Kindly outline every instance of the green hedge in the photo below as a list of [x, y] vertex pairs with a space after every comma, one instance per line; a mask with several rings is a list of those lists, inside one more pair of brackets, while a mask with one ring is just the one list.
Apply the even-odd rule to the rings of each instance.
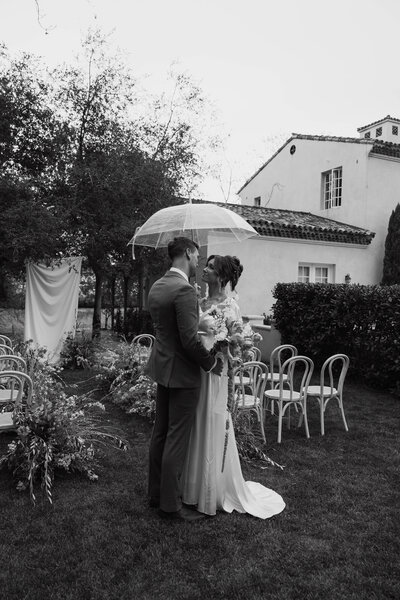
[[350, 358], [351, 372], [371, 384], [379, 384], [388, 389], [400, 390], [400, 285], [388, 286], [368, 286], [364, 285], [280, 283], [275, 286], [273, 294], [276, 300], [273, 309], [275, 326], [280, 331], [283, 343], [293, 343], [301, 353], [311, 357], [319, 368], [327, 357], [335, 353], [346, 353]]

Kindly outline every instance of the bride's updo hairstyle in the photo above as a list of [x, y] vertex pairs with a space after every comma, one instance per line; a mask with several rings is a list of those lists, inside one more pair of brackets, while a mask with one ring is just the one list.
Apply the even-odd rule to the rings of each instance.
[[210, 255], [207, 260], [207, 265], [210, 260], [214, 259], [214, 269], [221, 281], [222, 286], [225, 287], [229, 281], [232, 291], [234, 291], [243, 270], [243, 267], [239, 259], [235, 256], [225, 255], [227, 256], [215, 255]]

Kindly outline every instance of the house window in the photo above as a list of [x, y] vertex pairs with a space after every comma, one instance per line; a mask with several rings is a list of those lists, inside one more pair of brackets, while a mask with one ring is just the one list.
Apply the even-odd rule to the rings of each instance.
[[382, 127], [378, 127], [377, 129], [376, 127], [376, 137], [380, 137], [382, 134]]
[[366, 138], [370, 138], [371, 136], [371, 132], [366, 132], [364, 137]]
[[323, 180], [323, 209], [329, 209], [333, 207], [341, 206], [342, 194], [342, 167], [339, 167], [326, 172], [322, 174]]
[[261, 203], [261, 197], [259, 196], [254, 198], [254, 206], [259, 207], [260, 207]]
[[397, 136], [398, 134], [398, 126], [392, 126], [392, 134]]
[[298, 282], [301, 283], [309, 283], [310, 281], [310, 266], [300, 265], [298, 267]]
[[328, 265], [309, 263], [311, 264], [303, 263], [299, 263], [298, 268], [298, 283], [334, 283], [334, 265]]

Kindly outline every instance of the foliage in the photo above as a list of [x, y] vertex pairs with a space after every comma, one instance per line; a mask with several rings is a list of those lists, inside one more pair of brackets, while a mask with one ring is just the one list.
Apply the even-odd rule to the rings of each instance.
[[388, 231], [385, 243], [385, 252], [383, 266], [383, 272], [382, 285], [389, 285], [400, 284], [400, 204], [397, 204], [396, 208], [392, 211], [388, 226]]
[[390, 389], [400, 389], [400, 361], [399, 357], [400, 337], [400, 286], [377, 286], [334, 284], [286, 284], [280, 283], [275, 286], [274, 295], [276, 302], [273, 308], [276, 326], [282, 337], [282, 343], [290, 343], [296, 346], [300, 354], [307, 354], [319, 367], [328, 356], [337, 353], [346, 353], [350, 358], [350, 368], [352, 373], [372, 384], [378, 384]]
[[255, 414], [249, 412], [237, 411], [233, 416], [233, 421], [235, 433], [235, 438], [238, 451], [240, 458], [245, 461], [252, 464], [259, 463], [262, 467], [271, 466], [276, 466], [283, 470], [283, 467], [268, 457], [263, 449], [264, 443], [261, 434], [254, 433], [260, 428], [253, 425], [252, 420], [257, 418]]
[[69, 368], [76, 369], [74, 368], [84, 369], [90, 367], [92, 363], [92, 359], [94, 348], [94, 344], [91, 338], [83, 331], [79, 336], [77, 335], [73, 336], [72, 334], [68, 335], [63, 345], [63, 347], [60, 353], [61, 366], [64, 368]]
[[8, 445], [8, 450], [0, 459], [0, 468], [8, 468], [17, 482], [17, 489], [21, 491], [28, 489], [32, 502], [36, 503], [35, 484], [40, 483], [48, 500], [52, 504], [52, 492], [55, 474], [59, 470], [82, 473], [95, 482], [98, 477], [93, 470], [98, 465], [98, 448], [106, 446], [126, 449], [126, 443], [117, 435], [103, 424], [97, 413], [106, 409], [100, 402], [91, 402], [89, 396], [67, 396], [63, 389], [63, 384], [59, 376], [61, 370], [50, 365], [45, 358], [45, 348], [35, 348], [31, 341], [21, 346], [22, 353], [27, 362], [27, 370], [33, 380], [32, 403], [30, 407], [21, 406], [14, 411], [13, 419], [17, 427], [17, 439]]
[[153, 421], [155, 414], [156, 385], [145, 373], [145, 366], [148, 356], [147, 347], [140, 348], [125, 341], [117, 345], [115, 350], [97, 354], [97, 364], [96, 368], [99, 372], [98, 379], [102, 384], [103, 389], [110, 395], [113, 402], [130, 414], [137, 414]]

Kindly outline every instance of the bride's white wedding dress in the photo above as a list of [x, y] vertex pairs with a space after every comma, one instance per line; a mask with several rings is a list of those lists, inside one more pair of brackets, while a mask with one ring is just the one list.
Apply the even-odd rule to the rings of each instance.
[[[234, 510], [264, 519], [280, 513], [286, 506], [280, 495], [259, 483], [244, 481], [242, 474], [232, 421], [227, 409], [228, 386], [227, 365], [225, 364], [221, 377], [202, 371], [200, 397], [192, 430], [189, 448], [182, 476], [182, 498], [185, 503], [197, 506], [198, 511], [210, 515], [215, 515], [217, 510], [222, 510], [230, 513]], [[228, 307], [240, 318], [239, 308], [234, 298], [227, 298], [219, 307]], [[229, 433], [224, 468], [222, 472], [226, 424], [227, 416], [229, 420]], [[214, 343], [214, 335], [209, 331], [206, 336], [202, 336], [203, 342], [210, 349]], [[200, 329], [207, 330], [207, 315], [208, 311], [204, 311], [200, 321]]]

